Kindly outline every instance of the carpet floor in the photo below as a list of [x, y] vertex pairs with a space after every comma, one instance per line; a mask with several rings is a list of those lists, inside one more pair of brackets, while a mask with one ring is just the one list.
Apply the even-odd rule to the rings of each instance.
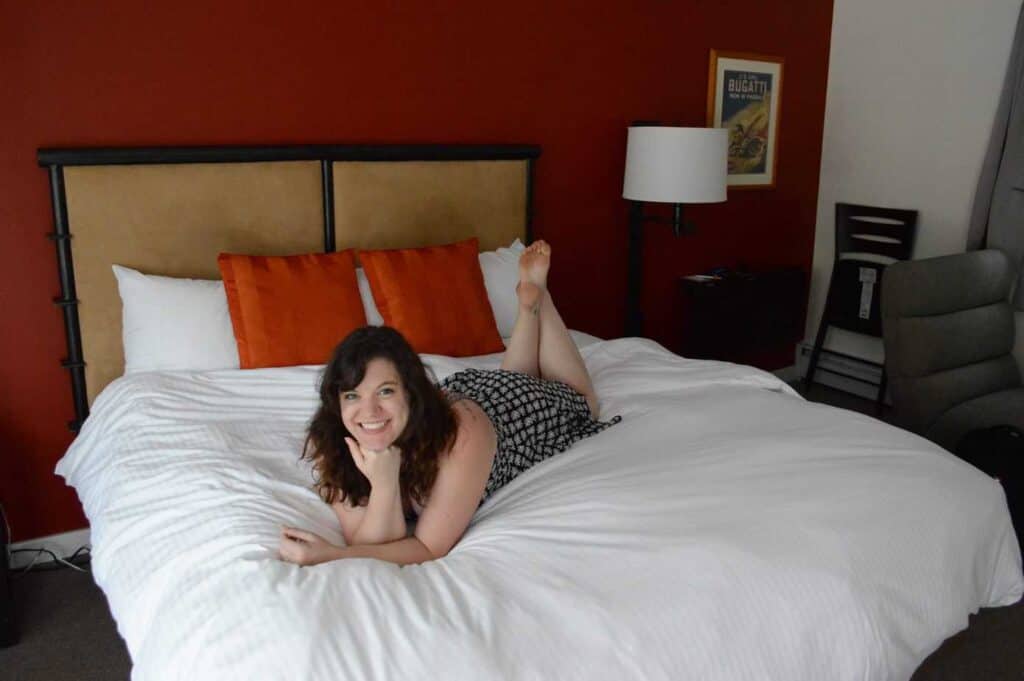
[[13, 578], [12, 583], [17, 623], [20, 639], [14, 646], [0, 650], [0, 680], [9, 681], [127, 681], [131, 668], [130, 658], [109, 611], [105, 597], [88, 572], [83, 573], [65, 568], [60, 570], [33, 571]]

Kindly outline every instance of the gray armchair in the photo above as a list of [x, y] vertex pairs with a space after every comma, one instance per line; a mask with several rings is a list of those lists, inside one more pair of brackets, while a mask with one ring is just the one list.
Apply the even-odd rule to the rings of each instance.
[[1005, 423], [1024, 429], [1024, 385], [1018, 359], [1024, 349], [1024, 339], [1017, 339], [1018, 329], [1024, 327], [1024, 317], [1009, 304], [1009, 297], [1016, 275], [1009, 258], [999, 250], [984, 250], [950, 256], [895, 263], [886, 269], [882, 283], [882, 319], [887, 371], [896, 416], [901, 425], [952, 450], [967, 431]]

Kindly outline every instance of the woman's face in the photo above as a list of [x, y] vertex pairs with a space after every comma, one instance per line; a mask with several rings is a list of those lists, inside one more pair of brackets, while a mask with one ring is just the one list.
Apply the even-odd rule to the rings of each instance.
[[387, 359], [376, 358], [368, 362], [362, 382], [354, 388], [340, 392], [341, 417], [345, 426], [364, 449], [376, 451], [385, 449], [393, 443], [404, 430], [408, 419], [408, 403], [403, 385], [394, 364]]

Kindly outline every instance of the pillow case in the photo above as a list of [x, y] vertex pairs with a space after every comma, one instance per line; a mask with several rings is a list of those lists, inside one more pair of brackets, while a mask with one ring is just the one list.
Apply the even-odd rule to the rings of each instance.
[[353, 250], [339, 252], [283, 256], [253, 256], [221, 253], [217, 259], [224, 283], [240, 364], [242, 369], [325, 363], [338, 342], [353, 330], [367, 323], [357, 284]]
[[487, 295], [478, 255], [478, 240], [474, 238], [453, 244], [421, 248], [359, 251], [359, 256], [369, 282], [374, 301], [385, 323], [401, 332], [417, 352], [455, 356], [468, 356], [502, 352], [504, 348]]
[[479, 258], [488, 297], [500, 335], [504, 338], [511, 337], [519, 307], [515, 288], [519, 280], [518, 261], [526, 246], [517, 238], [509, 247], [504, 247], [491, 251], [480, 253]]
[[[504, 338], [510, 338], [518, 312], [518, 300], [515, 289], [519, 279], [518, 261], [526, 246], [517, 238], [510, 246], [479, 253], [479, 260], [484, 280], [484, 284], [500, 336]], [[384, 322], [374, 300], [369, 282], [362, 267], [356, 267], [357, 279], [368, 325], [381, 326]]]
[[200, 280], [149, 275], [118, 265], [112, 265], [122, 302], [122, 335], [126, 373], [161, 370], [206, 370], [239, 368], [239, 359], [223, 284], [215, 280]]

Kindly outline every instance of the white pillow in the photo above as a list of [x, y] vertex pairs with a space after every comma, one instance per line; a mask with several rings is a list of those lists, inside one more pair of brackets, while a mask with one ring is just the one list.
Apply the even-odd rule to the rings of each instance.
[[220, 280], [197, 280], [149, 275], [113, 264], [122, 303], [123, 341], [126, 373], [159, 370], [202, 370], [239, 368], [239, 358], [223, 284]]
[[383, 318], [378, 309], [373, 298], [369, 282], [363, 268], [357, 266], [356, 270], [357, 282], [367, 322], [368, 325], [379, 326], [384, 324]]
[[517, 238], [509, 247], [503, 247], [493, 251], [482, 252], [479, 257], [485, 285], [500, 335], [504, 338], [511, 337], [518, 311], [518, 299], [516, 295], [515, 288], [519, 280], [518, 261], [526, 246]]
[[[510, 246], [480, 253], [479, 260], [489, 301], [501, 336], [508, 339], [511, 335], [518, 311], [518, 300], [514, 289], [519, 280], [518, 265], [519, 258], [526, 247], [517, 238]], [[361, 266], [356, 271], [358, 284], [368, 325], [380, 326], [385, 323], [374, 301], [368, 280]]]

